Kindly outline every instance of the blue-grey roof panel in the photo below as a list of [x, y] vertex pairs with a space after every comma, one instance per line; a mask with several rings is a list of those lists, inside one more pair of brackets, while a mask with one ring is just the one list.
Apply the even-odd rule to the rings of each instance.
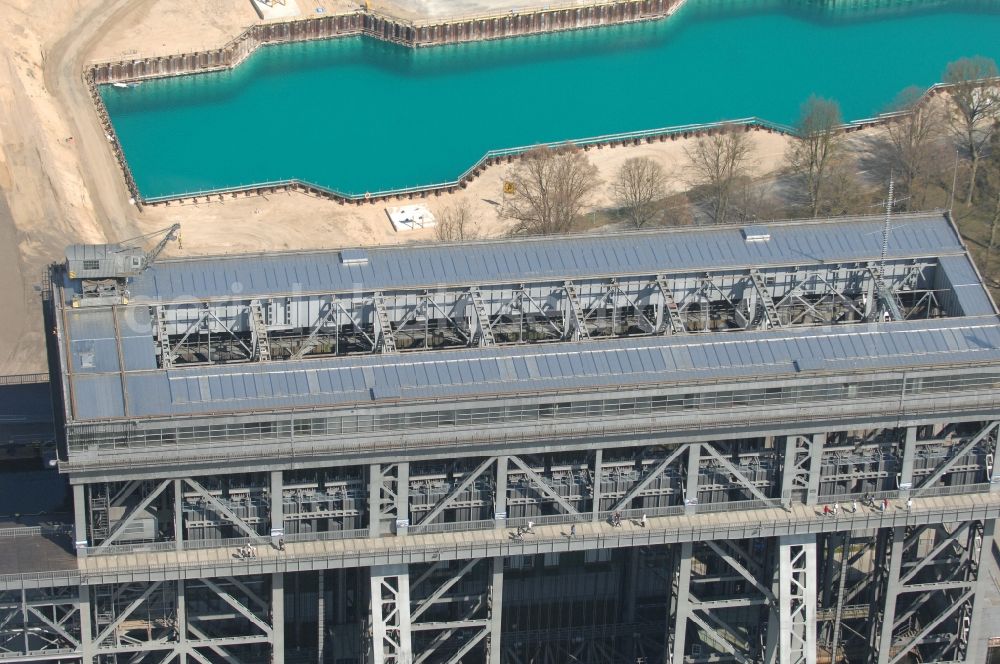
[[78, 375], [73, 378], [74, 390], [73, 395], [75, 411], [88, 413], [88, 419], [120, 418], [126, 415], [121, 382], [121, 373], [97, 375]]
[[[864, 220], [835, 220], [769, 224], [771, 239], [765, 242], [746, 242], [739, 227], [675, 230], [508, 241], [493, 241], [461, 245], [429, 245], [369, 248], [367, 265], [341, 265], [338, 251], [161, 260], [129, 285], [133, 301], [180, 299], [281, 294], [293, 292], [333, 292], [450, 285], [467, 285], [536, 279], [669, 272], [831, 260], [858, 260], [877, 259], [881, 249], [882, 222], [872, 218]], [[934, 214], [897, 219], [888, 244], [888, 258], [937, 256], [965, 251], [951, 225], [942, 216]]]
[[69, 353], [72, 360], [72, 372], [77, 373], [102, 373], [119, 371], [118, 350], [112, 309], [108, 308], [95, 309], [81, 308], [68, 310], [66, 315], [69, 343]]
[[[821, 361], [824, 370], [881, 370], [1000, 361], [1000, 328], [995, 317], [979, 317], [755, 332], [708, 334], [449, 351], [199, 367], [127, 374], [129, 413], [134, 416], [192, 415], [220, 412], [335, 406], [372, 403], [370, 388], [377, 387], [376, 398], [416, 401], [432, 397], [467, 398], [515, 395], [532, 392], [670, 384], [697, 381], [790, 375], [812, 370], [811, 361]], [[75, 393], [92, 392], [92, 377], [113, 379], [102, 384], [102, 394], [76, 399], [76, 420], [120, 416], [122, 411], [119, 375], [74, 377]], [[511, 372], [498, 371], [498, 360], [511, 365]], [[834, 342], [845, 342], [843, 352]]]
[[964, 315], [986, 315], [994, 312], [994, 307], [974, 268], [970, 258], [966, 255], [946, 256], [940, 258], [939, 265], [953, 292]]

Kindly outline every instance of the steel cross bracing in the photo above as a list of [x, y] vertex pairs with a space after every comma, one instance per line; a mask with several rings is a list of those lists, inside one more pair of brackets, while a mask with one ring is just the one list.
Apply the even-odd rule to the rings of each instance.
[[30, 654], [36, 657], [51, 657], [55, 658], [77, 652], [80, 647], [80, 618], [78, 596], [73, 588], [63, 587], [0, 591], [0, 661], [6, 661], [17, 656]]
[[571, 340], [863, 322], [885, 309], [893, 320], [961, 314], [941, 305], [955, 299], [938, 297], [935, 259], [888, 262], [883, 269], [864, 263], [853, 263], [674, 274], [628, 275], [525, 283], [456, 285], [435, 290], [407, 290], [314, 294], [142, 305], [151, 309], [160, 364], [164, 367], [216, 363], [261, 361], [338, 355], [566, 341]]
[[[223, 661], [233, 664], [258, 661], [262, 653], [267, 653], [271, 662], [282, 664], [284, 660], [283, 580], [280, 574], [239, 579], [225, 578], [170, 581], [113, 585], [82, 586], [71, 600], [75, 609], [64, 614], [62, 624], [68, 624], [65, 618], [76, 615], [73, 634], [64, 636], [71, 647], [50, 654], [73, 654], [87, 664], [94, 661], [167, 662], [176, 659], [207, 664]], [[34, 655], [48, 653], [44, 648], [26, 653]]]
[[995, 521], [950, 524], [934, 524], [893, 530], [882, 576], [886, 579], [888, 596], [884, 605], [883, 622], [877, 643], [877, 664], [894, 664], [915, 653], [925, 661], [964, 661], [970, 646], [971, 625], [974, 611], [984, 609], [977, 605], [976, 592], [981, 581], [980, 574], [983, 552], [989, 550], [995, 526]]
[[[379, 509], [370, 511], [368, 528], [347, 538], [388, 537], [440, 532], [461, 541], [475, 530], [517, 527], [533, 520], [537, 529], [547, 522], [605, 525], [612, 511], [620, 511], [632, 529], [646, 511], [653, 520], [662, 515], [680, 515], [687, 497], [691, 522], [701, 522], [700, 509], [710, 510], [706, 524], [726, 517], [718, 512], [756, 508], [741, 501], [773, 507], [790, 486], [791, 507], [797, 515], [803, 503], [831, 503], [832, 484], [824, 477], [848, 478], [843, 462], [830, 462], [844, 452], [875, 446], [888, 456], [913, 457], [912, 475], [935, 480], [917, 496], [918, 504], [930, 496], [965, 490], [984, 492], [996, 469], [989, 464], [995, 449], [995, 421], [975, 421], [883, 429], [713, 440], [667, 445], [650, 445], [641, 440], [631, 441], [631, 447], [607, 447], [593, 452], [521, 453], [456, 459], [444, 465], [433, 459], [380, 463], [340, 470], [339, 478], [354, 478], [361, 503], [366, 492]], [[857, 539], [865, 540], [864, 532], [856, 533], [845, 575], [843, 558], [826, 550], [845, 546], [820, 546], [824, 568], [831, 568], [821, 583], [833, 590], [815, 603], [813, 621], [823, 625], [822, 639], [803, 632], [794, 644], [811, 637], [822, 648], [841, 647], [831, 640], [839, 619], [844, 650], [856, 658], [868, 624], [894, 624], [898, 632], [885, 652], [893, 652], [924, 630], [930, 630], [910, 647], [930, 655], [948, 645], [954, 653], [968, 645], [954, 621], [975, 620], [976, 604], [961, 597], [980, 583], [970, 564], [982, 554], [975, 540], [987, 528], [972, 518], [957, 527], [923, 522], [901, 550], [896, 577], [863, 567], [863, 562], [880, 555], [858, 549]], [[765, 546], [763, 553], [754, 550], [755, 542], [731, 542], [719, 534], [700, 536], [692, 548], [690, 580], [685, 603], [675, 602], [686, 616], [688, 647], [680, 646], [689, 660], [698, 659], [691, 648], [715, 652], [718, 657], [774, 660], [784, 653], [776, 637], [780, 616], [774, 615], [772, 598], [804, 592], [799, 586], [809, 580], [808, 567], [794, 567], [785, 577], [773, 576], [777, 544], [766, 536], [758, 538]], [[169, 522], [178, 494], [188, 515], [183, 524], [178, 555], [201, 558], [212, 542], [189, 542], [186, 528], [202, 521], [190, 509], [200, 503], [224, 519], [238, 540], [218, 543], [230, 559], [238, 543], [253, 540], [268, 560], [288, 556], [289, 565], [297, 564], [291, 553], [273, 554], [267, 535], [267, 527], [282, 529], [287, 523], [283, 515], [262, 513], [252, 521], [237, 509], [236, 491], [249, 495], [270, 491], [282, 501], [260, 500], [262, 506], [284, 504], [289, 511], [297, 491], [309, 496], [322, 485], [309, 489], [300, 471], [274, 471], [247, 477], [235, 475], [239, 482], [199, 477], [140, 480], [124, 478], [100, 494], [106, 506], [90, 517], [105, 519], [108, 535], [115, 538], [104, 547], [97, 541], [84, 563], [92, 571], [111, 565], [117, 570], [134, 549], [158, 544], [131, 544], [134, 523], [147, 512], [161, 515], [160, 537], [171, 530]], [[845, 512], [853, 495], [859, 500], [869, 481], [873, 493], [889, 493], [895, 503], [887, 517], [894, 517], [893, 523], [907, 523], [908, 515], [899, 499], [895, 472], [876, 476], [856, 471], [854, 484], [837, 484], [838, 498]], [[484, 631], [484, 620], [493, 620], [493, 612], [447, 616], [454, 625], [438, 630], [415, 630], [432, 642], [441, 637], [436, 654], [448, 652], [446, 633], [454, 627], [459, 635], [477, 629], [484, 634], [473, 649], [490, 646], [497, 641]], [[462, 572], [466, 563], [455, 564], [446, 572], [460, 578], [438, 596], [449, 606], [460, 588], [467, 592], [472, 573], [479, 583], [488, 572], [474, 566]], [[440, 608], [420, 608], [448, 579], [439, 584], [422, 585], [411, 599], [411, 624], [416, 624]], [[884, 590], [870, 601], [885, 607], [892, 596], [891, 619], [867, 611], [870, 603], [863, 586], [866, 578], [875, 578]], [[848, 513], [829, 523], [812, 508], [801, 527], [848, 528]], [[952, 615], [931, 628], [927, 617], [945, 600], [961, 604]], [[102, 647], [153, 648], [136, 635], [127, 633], [121, 642], [102, 640]], [[174, 591], [161, 585], [133, 610], [169, 603], [157, 599], [157, 593]], [[963, 572], [957, 566], [935, 581], [934, 589], [925, 585], [927, 575], [954, 563], [971, 571]], [[422, 518], [409, 527], [418, 495], [437, 497], [422, 503]], [[125, 594], [113, 615], [118, 618], [140, 595]], [[195, 586], [197, 592], [208, 592], [234, 612], [223, 595], [209, 587]], [[931, 591], [931, 599], [920, 605], [908, 599], [919, 592]], [[719, 637], [703, 641], [695, 634], [706, 630], [705, 624]], [[94, 618], [107, 628], [106, 610], [94, 610]], [[314, 509], [314, 518], [344, 518], [339, 513], [326, 517], [323, 509]], [[240, 638], [259, 638], [263, 630], [241, 632]], [[437, 493], [422, 493], [419, 488], [436, 482]], [[705, 590], [725, 575], [728, 586]], [[622, 546], [609, 540], [585, 546], [610, 547]], [[790, 612], [784, 619], [800, 624], [802, 615]], [[236, 599], [236, 595], [211, 577], [210, 581]], [[750, 623], [770, 626], [752, 633]], [[80, 521], [81, 532], [88, 532], [87, 518]], [[406, 553], [405, 540], [397, 540], [397, 548]], [[290, 550], [309, 542], [290, 541]], [[821, 493], [811, 493], [810, 486], [825, 487]], [[195, 625], [211, 639], [219, 636]], [[586, 645], [598, 652], [607, 645]], [[863, 514], [877, 515], [877, 511], [864, 508]], [[214, 643], [227, 651], [236, 646]], [[243, 618], [248, 629], [255, 624], [248, 618]], [[746, 619], [747, 612], [756, 612], [752, 621]], [[877, 630], [873, 638], [878, 642], [883, 636]], [[782, 467], [782, 456], [793, 461]], [[188, 543], [195, 545], [196, 551], [186, 551]], [[682, 561], [672, 570], [684, 571]], [[363, 491], [366, 477], [371, 491]], [[677, 651], [676, 637], [669, 649]], [[355, 513], [366, 511], [362, 503]], [[959, 544], [970, 552], [961, 554]], [[921, 545], [932, 538], [934, 545]], [[255, 479], [263, 484], [247, 485]], [[145, 561], [146, 554], [134, 554]]]
[[[674, 599], [664, 634], [677, 661], [686, 663], [723, 658], [735, 661], [802, 661], [802, 640], [808, 640], [808, 581], [818, 579], [807, 558], [813, 535], [693, 542], [655, 546], [680, 555], [677, 562], [667, 563], [665, 579], [676, 579], [668, 597]], [[91, 586], [81, 607], [82, 622], [94, 626], [80, 641], [83, 655], [128, 655], [138, 661], [161, 661], [164, 654], [193, 651], [195, 661], [254, 661], [266, 642], [280, 643], [279, 624], [266, 615], [281, 615], [281, 600], [274, 597], [280, 575], [273, 575], [271, 604], [267, 599], [267, 576], [252, 576]], [[480, 649], [493, 648], [502, 629], [497, 623], [496, 600], [503, 601], [502, 558], [447, 560], [372, 569], [380, 594], [373, 594], [384, 621], [384, 636], [375, 623], [366, 638], [383, 647], [383, 654], [411, 653], [413, 661], [455, 664], [467, 653], [477, 661], [487, 661]], [[959, 523], [958, 527], [930, 523], [910, 532], [901, 545], [902, 590], [894, 589], [886, 577], [878, 582], [897, 595], [955, 591], [959, 631], [940, 630], [935, 598], [914, 607], [899, 601], [887, 623], [874, 623], [877, 631], [880, 624], [898, 626], [913, 609], [908, 631], [897, 632], [891, 651], [894, 657], [904, 649], [920, 648], [925, 661], [963, 661], [963, 656], [946, 654], [929, 659], [944, 647], [961, 648], [969, 642], [970, 632], [961, 625], [973, 625], [975, 605], [969, 606], [966, 588], [980, 589], [982, 578], [966, 579], [963, 568], [978, 573], [983, 550], [989, 547], [985, 523]], [[574, 637], [571, 652], [602, 653], [600, 661], [629, 662], [628, 653], [608, 649], [610, 641], [584, 644]], [[920, 578], [931, 569], [962, 581], [938, 581], [933, 587]], [[922, 543], [932, 562], [910, 555], [909, 549]], [[782, 621], [793, 626], [787, 642], [777, 639]], [[858, 654], [869, 651], [856, 645], [850, 650], [851, 661], [867, 661]], [[842, 609], [845, 620], [857, 620], [856, 607]], [[634, 617], [622, 616], [628, 625], [635, 625]], [[928, 536], [935, 530], [942, 531], [938, 540]], [[919, 583], [904, 580], [909, 571]], [[816, 615], [815, 621], [830, 620], [828, 615]], [[548, 639], [569, 645], [550, 634]], [[649, 587], [649, 578], [637, 582]]]

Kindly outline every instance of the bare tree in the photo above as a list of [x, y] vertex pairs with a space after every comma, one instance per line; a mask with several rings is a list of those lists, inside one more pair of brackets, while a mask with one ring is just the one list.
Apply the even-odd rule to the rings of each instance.
[[726, 220], [731, 200], [741, 179], [747, 175], [752, 148], [748, 135], [743, 127], [736, 125], [729, 125], [706, 137], [699, 138], [695, 145], [684, 149], [689, 160], [692, 177], [690, 183], [697, 188], [701, 198], [708, 206], [708, 214], [716, 224]]
[[796, 126], [798, 136], [789, 146], [786, 157], [792, 172], [799, 176], [804, 183], [808, 198], [811, 217], [815, 218], [829, 207], [830, 178], [834, 163], [843, 154], [844, 138], [841, 128], [843, 121], [838, 102], [812, 95], [801, 107], [800, 118]]
[[637, 229], [652, 221], [661, 212], [662, 202], [666, 195], [666, 180], [664, 170], [660, 164], [648, 157], [634, 157], [626, 160], [618, 171], [612, 186], [613, 196], [618, 206], [622, 209], [629, 220]]
[[471, 209], [467, 201], [463, 201], [455, 205], [444, 209], [439, 215], [435, 229], [435, 234], [438, 240], [446, 242], [461, 241], [476, 239], [480, 236], [478, 225], [474, 221]]
[[906, 209], [923, 207], [926, 201], [927, 188], [934, 173], [939, 171], [943, 120], [939, 109], [930, 103], [922, 103], [923, 92], [917, 87], [908, 87], [901, 92], [891, 106], [890, 110], [904, 113], [889, 121], [886, 127], [888, 152], [887, 159], [905, 197]]
[[994, 121], [989, 155], [986, 163], [987, 167], [987, 180], [993, 199], [993, 211], [990, 224], [990, 235], [986, 263], [986, 276], [988, 280], [995, 282], [991, 270], [994, 256], [1000, 233], [1000, 118]]
[[685, 192], [681, 192], [672, 195], [668, 195], [662, 202], [662, 216], [663, 224], [667, 226], [689, 226], [694, 224], [694, 217], [692, 211], [690, 202]]
[[566, 232], [572, 229], [575, 222], [589, 204], [600, 182], [597, 168], [591, 164], [585, 154], [574, 146], [568, 145], [555, 148], [539, 147], [525, 153], [506, 178], [513, 184], [514, 193], [505, 206], [503, 215], [516, 221], [511, 233], [534, 235]]
[[970, 180], [965, 201], [965, 205], [970, 205], [975, 191], [978, 165], [984, 148], [988, 143], [994, 125], [993, 120], [1000, 110], [1000, 95], [996, 90], [998, 71], [996, 63], [988, 58], [978, 56], [971, 58], [963, 58], [948, 64], [944, 74], [944, 82], [950, 85], [949, 94], [955, 109], [953, 124], [957, 136], [963, 148], [967, 151], [971, 164]]

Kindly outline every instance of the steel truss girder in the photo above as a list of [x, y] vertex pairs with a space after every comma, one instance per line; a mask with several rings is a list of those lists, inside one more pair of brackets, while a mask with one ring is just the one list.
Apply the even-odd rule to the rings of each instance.
[[[655, 464], [655, 466], [647, 471], [645, 475], [636, 484], [631, 487], [623, 497], [616, 502], [610, 511], [620, 511], [628, 508], [629, 503], [637, 497], [644, 489], [661, 475], [680, 455], [688, 450], [690, 446], [680, 445], [666, 457]], [[595, 504], [593, 508], [595, 511], [599, 511], [599, 506]], [[594, 482], [601, 482], [600, 478], [596, 478]]]
[[183, 482], [187, 484], [196, 492], [216, 508], [227, 519], [234, 525], [238, 527], [251, 538], [255, 538], [260, 535], [248, 524], [214, 496], [198, 482], [192, 478], [184, 478]]
[[550, 487], [540, 476], [519, 458], [511, 454], [508, 459], [516, 465], [533, 483], [537, 491], [551, 498], [563, 508], [567, 514], [579, 514], [578, 510]]
[[436, 503], [432, 509], [425, 515], [421, 519], [420, 523], [425, 523], [430, 524], [438, 516], [479, 477], [492, 465], [499, 462], [498, 457], [488, 457], [477, 466], [473, 471], [466, 473], [463, 477], [449, 492], [446, 496]]
[[748, 490], [756, 499], [766, 501], [770, 499], [748, 479], [743, 475], [741, 471], [737, 468], [727, 459], [716, 451], [710, 443], [701, 443], [701, 447], [717, 462], [723, 466], [736, 479], [737, 483]]
[[97, 549], [104, 549], [114, 542], [127, 528], [134, 518], [148, 507], [156, 497], [160, 495], [167, 486], [171, 484], [171, 480], [162, 480], [156, 487], [156, 488], [140, 501], [135, 508], [122, 518], [104, 540], [98, 545]]
[[937, 467], [934, 472], [923, 480], [920, 485], [916, 487], [912, 490], [911, 495], [915, 497], [932, 487], [955, 463], [974, 447], [997, 429], [1000, 425], [1000, 421], [991, 421], [978, 432], [968, 440], [960, 444], [957, 450], [953, 450], [952, 454]]
[[[833, 303], [861, 319], [872, 311], [862, 312], [854, 303], [868, 290], [876, 300], [879, 294], [917, 293], [920, 299], [912, 308], [930, 311], [929, 302], [938, 302], [932, 291], [915, 290], [928, 287], [928, 270], [937, 265], [931, 261], [889, 261], [882, 275], [879, 267], [857, 263], [714, 271], [693, 273], [576, 277], [572, 281], [556, 279], [531, 283], [454, 285], [434, 291], [407, 289], [362, 292], [288, 294], [272, 297], [158, 304], [151, 306], [162, 365], [168, 367], [189, 337], [207, 324], [232, 338], [242, 348], [247, 360], [266, 360], [270, 355], [268, 342], [282, 337], [270, 332], [296, 330], [291, 359], [301, 359], [313, 350], [323, 329], [335, 316], [337, 329], [346, 321], [368, 347], [347, 352], [392, 352], [403, 349], [393, 338], [419, 311], [435, 310], [456, 334], [458, 344], [525, 343], [595, 337], [591, 322], [610, 306], [614, 315], [627, 306], [636, 316], [630, 334], [685, 334], [684, 313], [694, 304], [724, 307], [729, 329], [745, 329], [756, 321], [773, 327], [844, 320], [819, 309]], [[515, 309], [539, 315], [531, 324], [552, 327], [551, 336], [501, 341], [497, 330], [507, 312], [516, 317]], [[286, 312], [279, 324], [264, 324], [263, 307]], [[742, 311], [747, 305], [763, 311], [763, 317]], [[242, 340], [249, 336], [254, 337], [253, 349]], [[552, 322], [561, 316], [566, 325], [561, 327]], [[877, 275], [882, 288], [872, 285]], [[898, 317], [905, 315], [897, 303]]]

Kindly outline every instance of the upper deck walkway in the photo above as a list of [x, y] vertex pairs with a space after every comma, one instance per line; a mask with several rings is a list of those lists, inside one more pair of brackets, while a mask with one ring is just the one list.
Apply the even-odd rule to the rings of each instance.
[[571, 516], [565, 523], [534, 526], [534, 533], [516, 541], [510, 527], [372, 539], [349, 539], [287, 543], [284, 551], [258, 545], [256, 558], [240, 559], [234, 545], [196, 550], [135, 552], [81, 558], [77, 569], [0, 576], [0, 589], [82, 584], [98, 584], [249, 575], [452, 560], [668, 544], [691, 541], [746, 538], [843, 531], [861, 531], [898, 526], [997, 518], [1000, 514], [1000, 492], [915, 499], [912, 512], [897, 504], [885, 512], [861, 507], [856, 514], [842, 510], [837, 517], [825, 517], [817, 506], [794, 505], [788, 510], [777, 508], [751, 509], [649, 518], [647, 528], [626, 520], [617, 528], [605, 522], [584, 521], [590, 515], [579, 515], [575, 536], [570, 536]]

